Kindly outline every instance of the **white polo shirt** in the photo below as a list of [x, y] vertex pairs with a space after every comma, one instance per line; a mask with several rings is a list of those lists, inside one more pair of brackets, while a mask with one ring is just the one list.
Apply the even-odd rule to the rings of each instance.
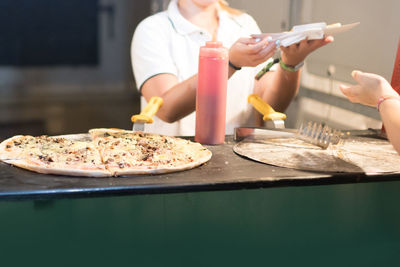
[[[137, 27], [134, 34], [131, 47], [131, 59], [137, 87], [140, 89], [146, 80], [158, 74], [167, 73], [175, 75], [180, 82], [189, 78], [198, 72], [198, 59], [200, 47], [204, 45], [206, 41], [210, 41], [212, 37], [210, 33], [186, 20], [178, 10], [177, 0], [171, 0], [167, 10], [151, 16], [142, 21]], [[226, 134], [232, 134], [234, 127], [248, 124], [251, 119], [251, 109], [247, 102], [247, 96], [253, 92], [255, 74], [262, 66], [252, 68], [246, 67], [234, 74], [228, 81], [226, 121]], [[228, 48], [241, 37], [247, 37], [251, 34], [260, 33], [260, 29], [252, 17], [244, 13], [238, 16], [234, 16], [223, 10], [219, 10], [219, 26], [216, 39]], [[166, 123], [158, 118], [154, 118], [154, 123], [146, 126], [146, 131], [160, 134], [180, 136], [193, 136], [195, 132], [195, 111], [193, 113], [174, 123]], [[144, 107], [146, 103], [145, 99], [141, 96], [141, 106]]]

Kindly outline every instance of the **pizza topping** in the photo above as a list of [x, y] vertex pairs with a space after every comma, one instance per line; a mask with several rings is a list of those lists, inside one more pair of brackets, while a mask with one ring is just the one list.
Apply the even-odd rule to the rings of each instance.
[[125, 163], [118, 163], [118, 167], [121, 169], [123, 169], [125, 167]]
[[46, 164], [50, 164], [50, 163], [54, 162], [53, 158], [47, 155], [38, 155], [38, 158]]
[[152, 155], [150, 154], [145, 154], [142, 159], [142, 161], [146, 161], [149, 160], [149, 162], [152, 158]]
[[64, 143], [65, 139], [63, 138], [54, 138], [54, 142], [57, 143]]

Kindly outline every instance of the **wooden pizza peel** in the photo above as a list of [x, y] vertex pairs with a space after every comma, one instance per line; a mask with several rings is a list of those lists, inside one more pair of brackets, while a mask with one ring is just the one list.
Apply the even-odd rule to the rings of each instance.
[[234, 152], [246, 158], [270, 165], [307, 171], [345, 173], [364, 173], [369, 174], [392, 173], [400, 173], [400, 157], [389, 142], [385, 140], [368, 136], [350, 135], [344, 137], [339, 144], [330, 146], [326, 150], [298, 139], [294, 135], [295, 130], [268, 130], [259, 128], [243, 140], [235, 144], [233, 148]]

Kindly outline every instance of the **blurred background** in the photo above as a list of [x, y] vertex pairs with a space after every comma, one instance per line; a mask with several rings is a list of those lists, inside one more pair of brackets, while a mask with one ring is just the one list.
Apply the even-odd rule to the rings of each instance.
[[[131, 128], [130, 115], [140, 112], [139, 97], [135, 84], [130, 61], [130, 43], [136, 25], [144, 18], [167, 7], [169, 0], [36, 0], [1, 0], [0, 8], [0, 140], [16, 134], [48, 135], [85, 132], [91, 128], [100, 127]], [[278, 32], [287, 30], [298, 24], [324, 21], [329, 24], [338, 22], [345, 23], [362, 22], [355, 30], [336, 36], [334, 44], [319, 50], [307, 59], [303, 73], [300, 92], [287, 111], [287, 127], [295, 128], [303, 121], [320, 121], [341, 129], [356, 129], [377, 128], [381, 125], [379, 115], [375, 109], [347, 102], [338, 90], [338, 83], [352, 83], [350, 73], [354, 68], [381, 74], [390, 81], [399, 38], [400, 21], [398, 17], [400, 2], [395, 0], [335, 0], [228, 0], [231, 6], [246, 11], [256, 19], [263, 32]]]

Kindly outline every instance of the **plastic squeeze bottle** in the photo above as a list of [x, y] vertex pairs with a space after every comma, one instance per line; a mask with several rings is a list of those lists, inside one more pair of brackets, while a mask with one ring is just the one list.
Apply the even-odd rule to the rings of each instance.
[[225, 137], [226, 102], [228, 74], [228, 58], [229, 54], [227, 48], [223, 47], [221, 42], [206, 42], [206, 45], [200, 48], [199, 59], [198, 80], [198, 84], [196, 96], [196, 118], [195, 141], [204, 144], [220, 144], [224, 143]]

